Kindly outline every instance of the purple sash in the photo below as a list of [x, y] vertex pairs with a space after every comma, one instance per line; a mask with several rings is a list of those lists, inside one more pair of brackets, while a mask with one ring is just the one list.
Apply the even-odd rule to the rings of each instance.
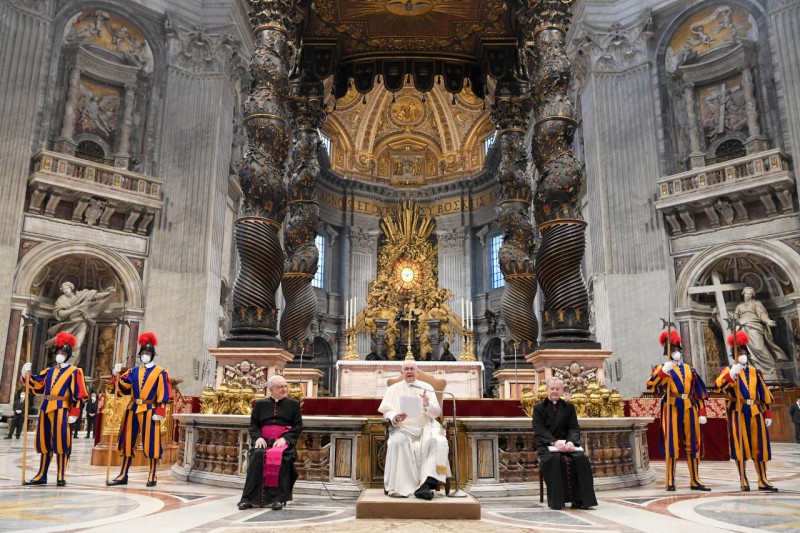
[[262, 436], [267, 442], [267, 448], [265, 452], [263, 470], [263, 485], [267, 487], [278, 487], [278, 479], [282, 458], [283, 451], [289, 446], [285, 445], [280, 447], [270, 447], [270, 440], [276, 440], [292, 428], [291, 426], [269, 425], [261, 427]]

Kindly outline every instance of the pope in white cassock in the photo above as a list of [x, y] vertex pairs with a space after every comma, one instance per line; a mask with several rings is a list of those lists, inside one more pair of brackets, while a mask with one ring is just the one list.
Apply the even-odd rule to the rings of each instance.
[[384, 487], [390, 496], [408, 497], [413, 493], [417, 498], [431, 500], [439, 482], [444, 482], [450, 471], [448, 456], [448, 445], [444, 431], [437, 419], [441, 412], [434, 389], [428, 383], [417, 380], [418, 372], [416, 364], [413, 360], [404, 362], [401, 371], [404, 380], [389, 387], [378, 409], [391, 424], [387, 446], [384, 474]]

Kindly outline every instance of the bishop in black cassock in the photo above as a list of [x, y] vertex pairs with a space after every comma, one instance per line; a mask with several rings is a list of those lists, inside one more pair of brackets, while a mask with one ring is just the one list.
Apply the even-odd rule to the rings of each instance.
[[[285, 502], [292, 500], [292, 489], [298, 477], [298, 473], [294, 463], [297, 459], [296, 443], [302, 431], [302, 420], [300, 403], [287, 397], [288, 386], [283, 376], [273, 376], [268, 383], [270, 397], [257, 401], [252, 412], [249, 433], [253, 446], [250, 451], [245, 485], [238, 507], [243, 510], [262, 504], [262, 490], [264, 503], [271, 503], [273, 510], [280, 510]], [[264, 458], [267, 447], [278, 446], [287, 445], [282, 455], [277, 487], [264, 487]], [[267, 439], [262, 437], [262, 428], [271, 425], [289, 427], [279, 438]]]
[[568, 448], [581, 447], [580, 432], [577, 415], [574, 405], [560, 398], [562, 390], [561, 380], [550, 377], [547, 381], [548, 398], [535, 405], [533, 417], [533, 430], [536, 434], [541, 473], [547, 486], [547, 501], [550, 508], [557, 510], [562, 509], [566, 502], [572, 502], [572, 508], [585, 509], [598, 505], [593, 488], [593, 480], [590, 461], [583, 452], [576, 451], [568, 452], [550, 451], [552, 446]]

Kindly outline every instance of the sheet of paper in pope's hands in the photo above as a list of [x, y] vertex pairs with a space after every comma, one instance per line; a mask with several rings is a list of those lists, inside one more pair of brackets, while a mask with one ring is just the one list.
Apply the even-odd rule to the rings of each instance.
[[400, 396], [400, 410], [407, 414], [407, 418], [412, 419], [418, 419], [422, 417], [423, 410], [423, 406], [421, 397], [415, 396]]

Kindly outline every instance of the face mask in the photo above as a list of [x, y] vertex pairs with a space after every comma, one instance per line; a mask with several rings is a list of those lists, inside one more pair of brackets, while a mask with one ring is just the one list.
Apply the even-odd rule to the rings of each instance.
[[682, 355], [680, 351], [676, 351], [671, 354], [671, 356], [672, 360], [676, 361], [680, 360], [680, 359]]
[[24, 394], [20, 394], [20, 400], [24, 400], [25, 399], [25, 395]]
[[65, 362], [66, 358], [67, 357], [63, 354], [61, 353], [57, 353], [55, 359], [57, 364], [61, 364]]
[[96, 400], [96, 396], [92, 396], [91, 399], [91, 401], [95, 401]]
[[148, 354], [142, 354], [140, 357], [142, 363], [147, 364], [152, 360], [151, 356]]
[[738, 359], [739, 364], [744, 365], [746, 365], [748, 361], [748, 356], [746, 355], [740, 355], [739, 354]]

